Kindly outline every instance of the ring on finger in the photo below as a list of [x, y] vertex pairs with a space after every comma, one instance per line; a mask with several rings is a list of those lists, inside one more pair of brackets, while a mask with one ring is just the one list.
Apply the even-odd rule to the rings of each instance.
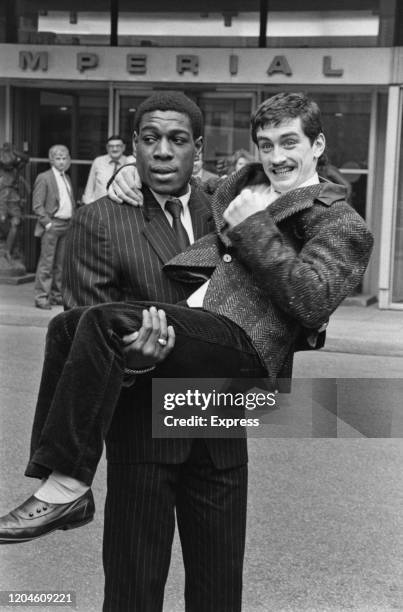
[[164, 338], [158, 338], [158, 343], [162, 346], [166, 346], [167, 344], [167, 340]]

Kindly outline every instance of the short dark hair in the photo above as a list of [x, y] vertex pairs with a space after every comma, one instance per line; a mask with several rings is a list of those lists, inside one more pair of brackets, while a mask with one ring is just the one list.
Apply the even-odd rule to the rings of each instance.
[[267, 99], [260, 105], [252, 116], [251, 120], [252, 138], [255, 144], [257, 144], [257, 139], [256, 134], [258, 129], [270, 124], [276, 126], [280, 125], [283, 121], [300, 117], [303, 131], [312, 144], [320, 133], [323, 132], [320, 109], [317, 103], [302, 93], [280, 93]]
[[107, 144], [108, 143], [112, 140], [121, 140], [123, 144], [124, 143], [124, 139], [118, 134], [114, 134], [110, 136], [109, 136], [107, 140]]
[[145, 113], [151, 112], [156, 110], [163, 111], [174, 111], [185, 114], [189, 117], [194, 139], [198, 138], [202, 135], [203, 123], [203, 117], [200, 108], [189, 98], [181, 92], [177, 91], [162, 91], [154, 93], [140, 104], [136, 112], [134, 122], [134, 130], [138, 132], [141, 119]]

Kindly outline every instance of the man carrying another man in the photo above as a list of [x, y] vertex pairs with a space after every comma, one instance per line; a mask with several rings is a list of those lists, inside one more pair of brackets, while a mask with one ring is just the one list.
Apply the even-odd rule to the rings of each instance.
[[[302, 322], [312, 328], [323, 322], [363, 274], [372, 242], [362, 220], [343, 201], [343, 193], [330, 184], [321, 185], [315, 172], [317, 160], [325, 146], [317, 106], [296, 93], [264, 102], [253, 117], [252, 134], [258, 146], [263, 164], [245, 168], [222, 185], [212, 203], [216, 233], [174, 259], [170, 269], [211, 269], [212, 277], [190, 303], [227, 317], [246, 330], [272, 376], [285, 369], [290, 374], [296, 333]], [[132, 390], [123, 391], [107, 437], [108, 487], [105, 520], [104, 557], [106, 589], [104, 610], [161, 611], [170, 557], [175, 509], [182, 543], [186, 577], [185, 599], [187, 611], [235, 612], [241, 609], [242, 573], [246, 512], [246, 443], [244, 439], [168, 440], [151, 438], [151, 392], [148, 377], [139, 376]], [[207, 232], [209, 212], [203, 194], [188, 186], [195, 155], [201, 146], [201, 118], [199, 109], [182, 95], [165, 93], [152, 96], [138, 109], [136, 144], [137, 166], [142, 185], [143, 207], [115, 207], [106, 197], [78, 212], [70, 238], [66, 290], [69, 305], [88, 305], [102, 302], [139, 300], [177, 302], [192, 292], [192, 288], [163, 274], [160, 267], [183, 249], [184, 231], [189, 242]], [[258, 287], [267, 293], [267, 300], [252, 300], [249, 268], [253, 273]], [[166, 202], [178, 198], [178, 217]], [[56, 381], [48, 380], [46, 393], [53, 394]], [[252, 311], [255, 326], [243, 313]], [[237, 307], [228, 308], [228, 297]], [[189, 216], [182, 214], [187, 204]], [[69, 512], [68, 502], [62, 511]]]

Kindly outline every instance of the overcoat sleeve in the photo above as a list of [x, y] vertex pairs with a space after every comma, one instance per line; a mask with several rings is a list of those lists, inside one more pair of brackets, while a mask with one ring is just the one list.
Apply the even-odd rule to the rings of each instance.
[[253, 214], [227, 233], [239, 259], [250, 271], [259, 286], [282, 309], [300, 322], [304, 327], [317, 328], [327, 321], [330, 315], [347, 295], [352, 292], [362, 278], [369, 260], [373, 242], [372, 236], [361, 217], [345, 201], [337, 201], [329, 206], [315, 201], [313, 206], [285, 222], [296, 232], [303, 236], [303, 244], [301, 250], [297, 251], [274, 222], [269, 209]]

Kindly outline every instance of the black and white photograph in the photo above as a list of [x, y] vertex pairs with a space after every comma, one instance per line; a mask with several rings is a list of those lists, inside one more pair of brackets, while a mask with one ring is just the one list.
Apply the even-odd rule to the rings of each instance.
[[185, 4], [168, 0], [3, 0], [0, 4], [0, 512], [0, 610], [96, 612], [403, 612], [403, 5], [397, 0], [191, 0]]

